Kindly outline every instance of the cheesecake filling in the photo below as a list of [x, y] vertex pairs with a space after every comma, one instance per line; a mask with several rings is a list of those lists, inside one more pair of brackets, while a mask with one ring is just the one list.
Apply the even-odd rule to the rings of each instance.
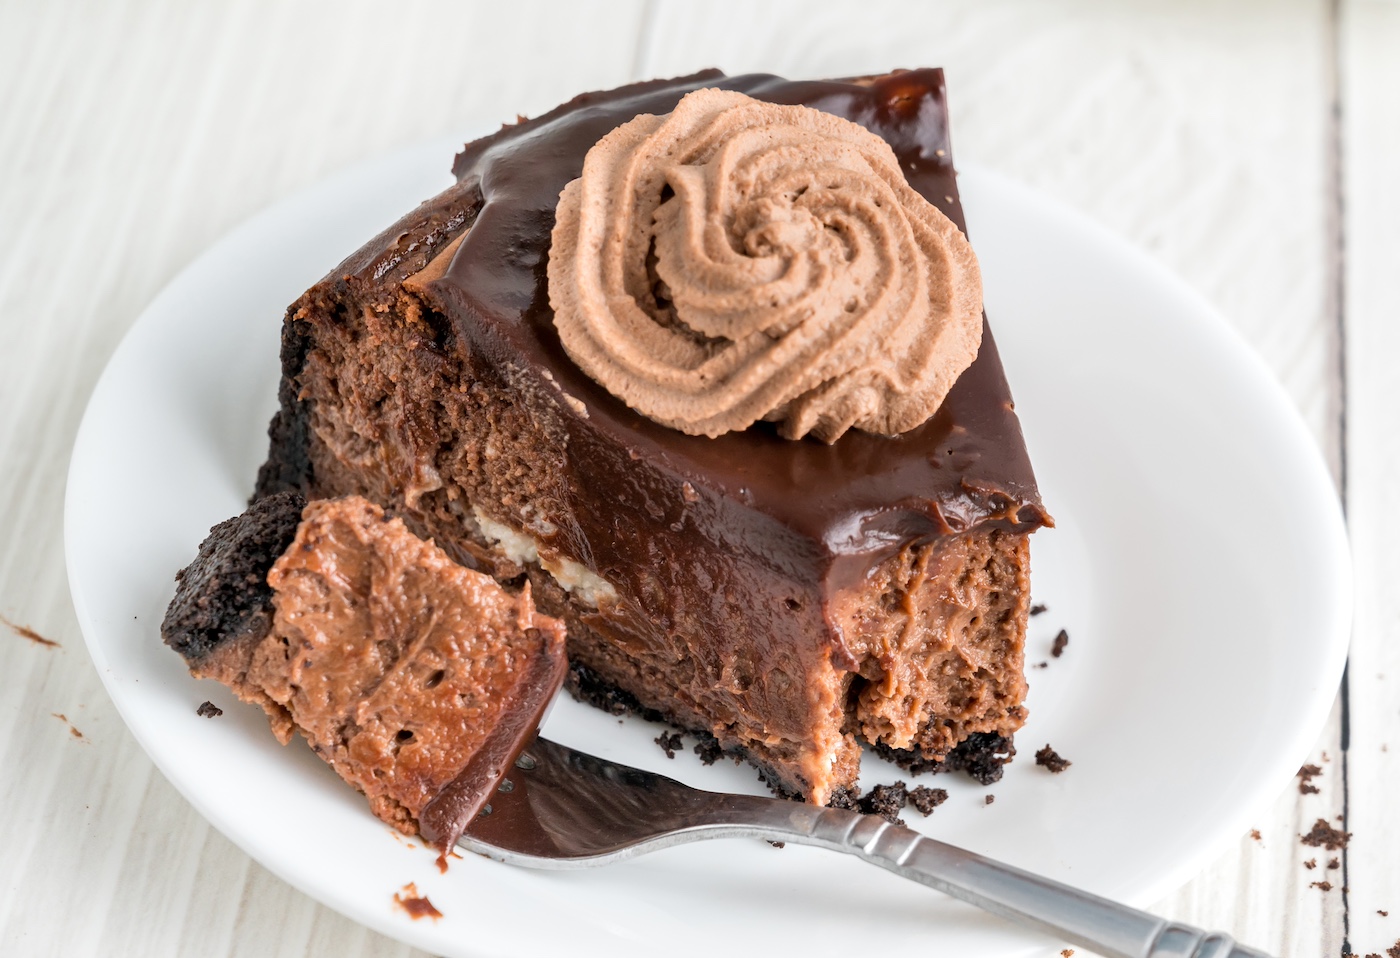
[[603, 603], [616, 600], [618, 594], [613, 586], [581, 563], [566, 557], [541, 553], [541, 543], [529, 536], [486, 516], [479, 508], [473, 507], [472, 512], [480, 532], [501, 556], [520, 566], [537, 565], [546, 571], [564, 591], [576, 597], [589, 606], [596, 609]]
[[271, 631], [254, 652], [245, 681], [279, 705], [318, 754], [367, 795], [377, 815], [413, 831], [427, 806], [463, 772], [498, 732], [505, 715], [522, 705], [519, 699], [541, 654], [562, 660], [563, 626], [536, 612], [528, 588], [512, 596], [488, 576], [466, 569], [361, 497], [311, 502], [292, 543], [267, 573], [274, 609]]

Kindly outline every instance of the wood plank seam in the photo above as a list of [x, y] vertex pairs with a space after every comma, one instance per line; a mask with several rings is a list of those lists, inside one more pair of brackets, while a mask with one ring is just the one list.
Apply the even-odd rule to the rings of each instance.
[[[1328, 238], [1326, 270], [1327, 304], [1332, 332], [1336, 472], [1337, 488], [1344, 519], [1347, 515], [1348, 468], [1347, 417], [1347, 344], [1345, 282], [1345, 255], [1346, 251], [1344, 169], [1342, 60], [1344, 56], [1342, 33], [1342, 0], [1328, 0], [1324, 38], [1324, 61], [1327, 79], [1326, 154], [1325, 158], [1326, 188], [1330, 194], [1326, 205]], [[1349, 831], [1350, 660], [1343, 671], [1340, 689], [1340, 728], [1339, 757], [1342, 809], [1341, 830]], [[1351, 954], [1351, 929], [1349, 875], [1350, 851], [1345, 843], [1340, 850], [1341, 869], [1342, 939], [1339, 955], [1344, 956]]]

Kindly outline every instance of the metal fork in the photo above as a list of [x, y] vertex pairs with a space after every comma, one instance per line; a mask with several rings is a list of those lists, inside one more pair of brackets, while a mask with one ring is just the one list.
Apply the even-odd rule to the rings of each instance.
[[874, 816], [771, 798], [700, 791], [663, 776], [608, 761], [538, 738], [523, 752], [459, 844], [469, 850], [509, 864], [546, 869], [564, 869], [602, 865], [689, 842], [715, 838], [754, 838], [804, 844], [848, 853], [1002, 917], [1047, 932], [1110, 958], [1268, 958], [1264, 953], [1236, 944], [1229, 936], [1171, 922], [929, 838]]

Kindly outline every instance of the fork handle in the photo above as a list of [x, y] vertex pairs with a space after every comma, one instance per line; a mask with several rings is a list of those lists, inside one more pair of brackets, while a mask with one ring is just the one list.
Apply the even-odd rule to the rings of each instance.
[[[907, 828], [888, 823], [878, 817], [834, 809], [794, 806], [790, 803], [776, 803], [764, 812], [787, 813], [778, 837], [855, 855], [869, 862], [1008, 919], [1043, 930], [1111, 958], [1269, 958], [1265, 953], [1236, 944], [1230, 936], [1170, 921], [929, 838]], [[757, 808], [748, 808], [750, 823]]]

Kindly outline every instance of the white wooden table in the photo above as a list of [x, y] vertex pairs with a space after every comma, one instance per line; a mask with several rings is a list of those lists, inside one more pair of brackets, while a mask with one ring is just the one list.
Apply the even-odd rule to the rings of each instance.
[[[1400, 595], [1394, 492], [1400, 485], [1400, 120], [1400, 3], [1377, 0], [1139, 0], [962, 0], [944, 3], [817, 2], [488, 2], [9, 0], [0, 3], [0, 616], [0, 737], [0, 954], [21, 956], [408, 955], [412, 950], [369, 932], [284, 885], [210, 828], [156, 772], [114, 711], [85, 652], [68, 596], [61, 541], [63, 484], [76, 426], [96, 378], [118, 341], [156, 292], [206, 246], [251, 213], [354, 161], [426, 137], [540, 112], [579, 91], [708, 66], [809, 76], [864, 74], [903, 64], [947, 67], [958, 157], [998, 168], [1068, 202], [1159, 257], [1220, 308], [1269, 363], [1292, 396], [1336, 474], [1350, 517], [1358, 575], [1358, 608], [1348, 681], [1311, 760], [1323, 768], [1315, 795], [1291, 787], [1239, 842], [1156, 911], [1234, 935], [1285, 957], [1382, 953], [1400, 938]], [[1316, 818], [1340, 816], [1355, 837], [1332, 872], [1296, 839]]]

